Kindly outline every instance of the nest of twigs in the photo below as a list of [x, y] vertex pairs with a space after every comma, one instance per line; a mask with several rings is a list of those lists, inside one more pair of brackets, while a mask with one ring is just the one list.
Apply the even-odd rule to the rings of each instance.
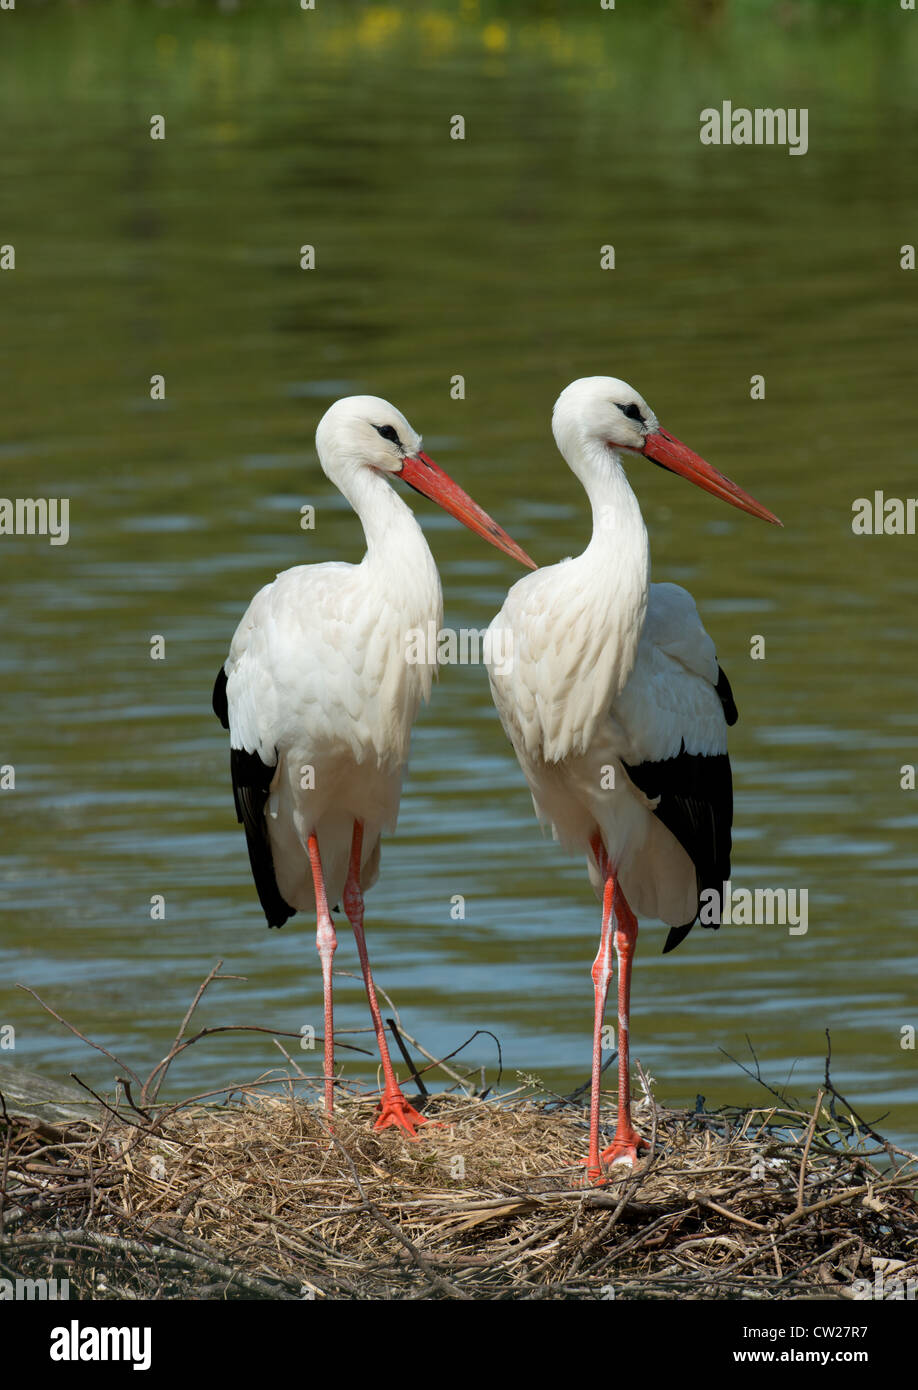
[[[429, 1098], [418, 1143], [394, 1131], [373, 1132], [375, 1099], [342, 1093], [330, 1129], [311, 1083], [294, 1069], [280, 1096], [253, 1085], [233, 1104], [141, 1105], [123, 1094], [83, 1117], [55, 1121], [22, 1116], [0, 1098], [0, 1278], [67, 1277], [71, 1298], [458, 1299], [575, 1298], [657, 1299], [862, 1297], [878, 1277], [918, 1283], [918, 1157], [887, 1143], [847, 1105], [829, 1078], [808, 1112], [775, 1097], [766, 1109], [683, 1112], [657, 1106], [642, 1072], [643, 1098], [635, 1102], [635, 1121], [652, 1146], [633, 1171], [616, 1167], [603, 1186], [584, 1185], [587, 1115], [583, 1096], [552, 1096], [533, 1077], [509, 1096], [441, 1095]], [[602, 1115], [610, 1139], [616, 1116], [611, 1108]]]

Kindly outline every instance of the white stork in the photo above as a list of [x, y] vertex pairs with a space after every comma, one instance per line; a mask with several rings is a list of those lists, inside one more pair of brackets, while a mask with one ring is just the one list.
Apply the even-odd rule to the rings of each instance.
[[393, 1073], [369, 965], [363, 927], [363, 894], [378, 878], [381, 834], [395, 829], [411, 730], [421, 699], [429, 697], [433, 667], [409, 660], [409, 634], [442, 624], [442, 593], [436, 565], [415, 516], [388, 483], [396, 478], [433, 500], [483, 538], [533, 569], [534, 563], [498, 525], [421, 450], [421, 439], [398, 409], [374, 396], [340, 399], [327, 410], [316, 430], [316, 447], [322, 469], [355, 509], [365, 531], [367, 551], [359, 565], [331, 562], [286, 569], [255, 595], [236, 631], [212, 692], [214, 711], [230, 734], [232, 783], [238, 820], [244, 825], [253, 877], [268, 925], [280, 927], [295, 911], [316, 912], [324, 998], [324, 1087], [326, 1112], [333, 1109], [334, 1070], [332, 964], [337, 942], [328, 903], [342, 902], [355, 936], [385, 1079], [377, 1129], [396, 1124], [411, 1136], [422, 1118], [404, 1098]]
[[[553, 430], [558, 449], [589, 495], [593, 516], [592, 541], [580, 556], [540, 570], [515, 584], [491, 626], [491, 650], [505, 653], [502, 665], [488, 665], [493, 698], [530, 787], [537, 817], [569, 851], [586, 852], [590, 879], [602, 903], [601, 941], [593, 968], [594, 1020], [588, 1176], [599, 1181], [605, 1163], [634, 1162], [643, 1143], [631, 1122], [629, 1079], [630, 976], [639, 914], [661, 919], [671, 927], [663, 952], [678, 946], [698, 917], [700, 895], [713, 887], [719, 896], [730, 872], [732, 785], [726, 730], [737, 718], [732, 692], [690, 594], [676, 584], [650, 584], [648, 536], [622, 465], [622, 452], [647, 458], [753, 515], [780, 525], [776, 517], [662, 428], [644, 399], [618, 378], [596, 377], [575, 381], [562, 392], [554, 407]], [[613, 1143], [599, 1153], [599, 1109], [602, 1021], [612, 969], [613, 935], [618, 964], [618, 1121]]]

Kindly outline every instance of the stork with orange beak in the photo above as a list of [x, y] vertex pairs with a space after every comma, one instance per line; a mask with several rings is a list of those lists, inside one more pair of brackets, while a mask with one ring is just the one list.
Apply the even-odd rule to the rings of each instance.
[[[593, 968], [594, 1018], [588, 1175], [601, 1181], [605, 1165], [634, 1162], [644, 1142], [632, 1126], [629, 1078], [630, 984], [638, 915], [661, 919], [670, 926], [664, 953], [682, 942], [698, 917], [702, 892], [714, 888], [718, 901], [730, 873], [732, 792], [726, 728], [738, 718], [732, 692], [690, 594], [674, 584], [651, 584], [648, 538], [638, 503], [624, 473], [623, 454], [648, 459], [752, 515], [780, 526], [774, 515], [660, 426], [648, 403], [621, 379], [596, 377], [575, 381], [562, 392], [554, 407], [553, 430], [558, 449], [589, 495], [593, 516], [592, 539], [582, 555], [536, 571], [515, 584], [491, 626], [489, 650], [512, 651], [513, 661], [488, 667], [493, 697], [532, 793], [536, 814], [567, 850], [586, 854], [589, 876], [602, 904], [601, 940]], [[603, 1017], [615, 950], [618, 966], [618, 1116], [614, 1141], [599, 1153], [599, 1112]]]
[[359, 565], [334, 562], [289, 568], [255, 595], [238, 627], [212, 693], [215, 713], [230, 733], [230, 763], [236, 814], [244, 827], [255, 886], [269, 926], [278, 928], [297, 911], [316, 913], [324, 999], [324, 1090], [326, 1111], [332, 1112], [334, 1076], [332, 963], [338, 942], [328, 904], [341, 901], [354, 932], [386, 1083], [375, 1128], [397, 1125], [412, 1137], [423, 1118], [403, 1097], [392, 1067], [368, 959], [364, 930], [364, 892], [377, 880], [382, 835], [395, 829], [412, 726], [422, 700], [429, 696], [434, 668], [407, 659], [408, 634], [442, 625], [442, 594], [436, 565], [414, 514], [389, 484], [400, 481], [434, 501], [478, 535], [526, 566], [536, 568], [528, 556], [421, 448], [421, 439], [398, 409], [374, 396], [340, 399], [328, 409], [317, 427], [316, 444], [321, 467], [356, 511], [365, 531], [367, 551]]

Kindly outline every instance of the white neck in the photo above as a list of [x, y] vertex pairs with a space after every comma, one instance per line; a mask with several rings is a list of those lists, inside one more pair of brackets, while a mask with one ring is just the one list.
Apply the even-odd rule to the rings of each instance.
[[[438, 631], [442, 624], [442, 593], [438, 571], [424, 534], [411, 509], [382, 475], [371, 467], [358, 466], [333, 479], [360, 519], [366, 538], [367, 550], [360, 567], [380, 609], [381, 618], [396, 623], [390, 638], [400, 652], [405, 650], [406, 633], [419, 629], [426, 633], [431, 622]], [[428, 698], [433, 667], [428, 666], [411, 667], [420, 682], [419, 690], [424, 699]]]
[[[436, 633], [442, 626], [442, 595], [437, 568], [423, 533], [413, 513], [380, 471], [327, 449], [320, 454], [323, 470], [356, 512], [366, 537], [366, 553], [359, 564], [334, 567], [345, 572], [338, 577], [348, 598], [346, 609], [355, 628], [341, 637], [342, 651], [359, 652], [367, 664], [362, 668], [360, 689], [373, 690], [357, 722], [362, 733], [353, 735], [362, 752], [359, 759], [376, 757], [378, 767], [401, 777], [402, 765], [408, 757], [411, 729], [422, 699], [427, 700], [436, 670], [436, 642], [431, 655], [423, 645], [432, 624]], [[422, 642], [420, 657], [414, 654]]]
[[650, 580], [650, 559], [647, 533], [636, 497], [630, 487], [619, 454], [598, 441], [577, 436], [558, 439], [559, 449], [587, 492], [593, 513], [593, 534], [585, 552], [562, 568], [589, 607], [592, 630], [605, 642], [604, 659], [611, 663], [608, 675], [612, 694], [623, 688], [634, 665], [648, 601]]
[[637, 500], [628, 482], [619, 453], [595, 440], [564, 440], [563, 454], [572, 470], [584, 486], [591, 504], [593, 519], [592, 539], [580, 559], [604, 568], [615, 583], [612, 593], [623, 601], [630, 595], [645, 604], [649, 584], [650, 562], [647, 532]]
[[338, 487], [359, 517], [367, 541], [367, 562], [372, 566], [398, 563], [399, 567], [413, 566], [431, 555], [425, 537], [411, 509], [396, 492], [393, 486], [374, 468], [359, 467], [349, 472], [345, 479], [335, 479]]
[[614, 556], [620, 569], [627, 568], [636, 576], [649, 583], [649, 548], [647, 534], [638, 502], [625, 474], [620, 454], [601, 444], [589, 443], [581, 448], [575, 462], [568, 458], [568, 462], [583, 484], [591, 504], [593, 516], [593, 534], [589, 549], [607, 557]]

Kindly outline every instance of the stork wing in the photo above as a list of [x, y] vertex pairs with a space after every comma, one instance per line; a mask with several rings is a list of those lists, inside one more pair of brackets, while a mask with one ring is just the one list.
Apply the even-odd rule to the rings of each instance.
[[265, 810], [277, 764], [276, 749], [268, 750], [272, 725], [277, 721], [269, 683], [244, 682], [242, 696], [237, 689], [231, 704], [228, 681], [248, 648], [272, 586], [267, 584], [253, 599], [234, 636], [227, 661], [217, 674], [212, 699], [214, 711], [224, 728], [230, 731], [230, 769], [237, 820], [244, 828], [250, 864], [257, 893], [269, 927], [281, 927], [296, 912], [279, 892], [270, 844]]
[[[295, 749], [299, 766], [335, 768], [342, 758], [392, 779], [386, 824], [394, 824], [402, 766], [407, 758], [411, 728], [420, 700], [429, 694], [434, 667], [428, 662], [408, 662], [403, 634], [428, 622], [430, 593], [422, 584], [408, 605], [367, 602], [366, 572], [362, 566], [330, 562], [287, 569], [255, 595], [237, 627], [223, 671], [218, 674], [213, 696], [214, 711], [230, 733], [232, 779], [237, 816], [245, 828], [252, 873], [269, 925], [280, 926], [294, 911], [278, 889], [278, 869], [286, 891], [296, 898], [282, 858], [275, 869], [271, 853], [278, 854], [273, 799]], [[298, 802], [303, 814], [318, 817], [327, 801], [330, 776], [317, 792], [301, 789]]]
[[[277, 884], [265, 817], [265, 808], [276, 765], [265, 765], [258, 753], [231, 746], [230, 755], [231, 778], [237, 819], [244, 827], [249, 857], [258, 897], [270, 927], [281, 927], [295, 912], [281, 895]], [[221, 666], [216, 678], [212, 700], [214, 711], [224, 728], [229, 729], [226, 670]]]
[[[713, 643], [704, 630], [692, 596], [675, 584], [652, 585], [635, 668], [611, 712], [625, 734], [630, 755], [621, 759], [631, 781], [653, 803], [651, 810], [688, 854], [695, 868], [699, 898], [706, 889], [716, 889], [719, 903], [724, 882], [729, 879], [733, 806], [731, 767], [726, 749], [726, 726], [736, 723], [737, 711], [728, 679], [717, 663]], [[669, 952], [683, 940], [697, 919], [697, 912], [688, 923], [671, 928], [663, 952]], [[719, 927], [719, 909], [714, 920], [704, 926]]]

